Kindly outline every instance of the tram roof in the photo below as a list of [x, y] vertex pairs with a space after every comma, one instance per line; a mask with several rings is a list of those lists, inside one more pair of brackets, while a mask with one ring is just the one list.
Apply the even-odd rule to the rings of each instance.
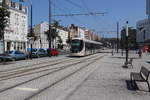
[[84, 38], [74, 38], [71, 40], [77, 39], [78, 40], [82, 40], [90, 43], [101, 44], [102, 46], [102, 43], [100, 42], [95, 41], [86, 39]]

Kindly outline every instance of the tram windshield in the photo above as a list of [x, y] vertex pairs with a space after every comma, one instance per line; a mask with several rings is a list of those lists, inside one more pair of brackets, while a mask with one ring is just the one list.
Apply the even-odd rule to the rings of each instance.
[[83, 41], [81, 40], [72, 40], [71, 49], [72, 54], [73, 53], [77, 53], [81, 51], [83, 48]]

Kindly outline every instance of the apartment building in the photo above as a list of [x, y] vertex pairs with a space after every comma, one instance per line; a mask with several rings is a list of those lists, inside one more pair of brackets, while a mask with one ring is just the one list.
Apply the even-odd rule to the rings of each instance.
[[136, 41], [137, 43], [141, 43], [145, 41], [150, 38], [150, 35], [147, 29], [148, 25], [148, 19], [143, 19], [145, 20], [141, 20], [136, 23], [136, 31], [137, 29]]
[[62, 43], [59, 42], [59, 38], [57, 38], [55, 42], [57, 43], [55, 44], [56, 48], [60, 46], [58, 45], [62, 45], [63, 47], [63, 49], [68, 48], [67, 40], [68, 40], [69, 35], [69, 31], [66, 27], [60, 26], [57, 27], [58, 37], [59, 35], [62, 41]]
[[49, 43], [47, 39], [47, 35], [44, 33], [49, 30], [49, 23], [45, 21], [43, 22], [42, 22], [34, 27], [34, 32], [37, 38], [37, 40], [35, 40], [33, 44], [33, 48], [42, 48], [46, 49], [49, 48]]
[[146, 5], [146, 13], [148, 16], [148, 18], [143, 20], [138, 21], [136, 24], [137, 34], [137, 38], [136, 36], [137, 40], [136, 38], [137, 42], [138, 43], [142, 43], [150, 41], [150, 0], [147, 0]]
[[[46, 49], [49, 48], [49, 43], [47, 39], [47, 35], [44, 33], [49, 30], [49, 23], [45, 21], [43, 22], [42, 22], [34, 27], [34, 32], [37, 38], [37, 40], [35, 40], [33, 44], [33, 48], [42, 48]], [[52, 41], [52, 47], [54, 48], [58, 48], [58, 45], [63, 45], [65, 47], [67, 46], [68, 34], [69, 33], [67, 29], [68, 28], [66, 28], [62, 26], [58, 26], [57, 28], [52, 26], [52, 28], [56, 28], [56, 29], [58, 33], [58, 35], [61, 39], [62, 43], [58, 42], [60, 41], [58, 37]]]
[[[8, 5], [9, 8], [7, 9], [10, 11], [10, 15], [8, 25], [5, 29], [4, 37], [5, 43], [5, 51], [16, 50], [24, 51], [26, 50], [27, 42], [28, 25], [28, 20], [27, 7], [22, 5], [22, 4], [17, 3], [10, 0], [5, 0], [7, 5]], [[2, 48], [3, 50], [3, 44], [1, 41], [0, 45], [0, 49], [1, 49], [0, 51], [3, 51]], [[3, 0], [1, 0], [0, 2], [1, 4]]]

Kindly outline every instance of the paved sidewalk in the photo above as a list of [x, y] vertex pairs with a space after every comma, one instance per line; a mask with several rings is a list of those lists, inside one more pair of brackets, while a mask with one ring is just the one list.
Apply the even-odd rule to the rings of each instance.
[[122, 54], [117, 54], [115, 53], [113, 57], [110, 53], [108, 56], [104, 57], [104, 59], [100, 60], [99, 64], [99, 68], [94, 71], [81, 85], [76, 88], [73, 93], [68, 96], [66, 100], [150, 100], [150, 92], [145, 92], [148, 90], [147, 85], [148, 84], [137, 84], [140, 90], [134, 90], [128, 87], [128, 85], [127, 85], [130, 79], [130, 72], [134, 72], [135, 71], [139, 72], [140, 69], [142, 65], [150, 69], [150, 55], [146, 55], [144, 54], [141, 59], [139, 59], [137, 54], [133, 52], [131, 52], [130, 51], [129, 58], [134, 58], [133, 61], [133, 70], [132, 67], [127, 68], [123, 68], [122, 65], [124, 64], [125, 60], [125, 55], [123, 56], [120, 55]]

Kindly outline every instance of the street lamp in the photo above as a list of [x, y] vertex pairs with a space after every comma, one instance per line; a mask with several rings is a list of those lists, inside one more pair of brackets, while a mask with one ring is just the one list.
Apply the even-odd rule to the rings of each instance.
[[113, 42], [111, 43], [112, 49], [112, 57], [114, 55], [113, 52], [114, 46]]
[[49, 49], [51, 49], [51, 0], [49, 0], [49, 14], [48, 12], [49, 16], [49, 34], [48, 32], [49, 36]]
[[128, 21], [126, 21], [126, 56], [125, 67], [129, 67], [127, 66], [128, 64], [128, 34], [129, 36], [128, 31]]
[[119, 22], [117, 22], [117, 52], [118, 54], [119, 44]]

